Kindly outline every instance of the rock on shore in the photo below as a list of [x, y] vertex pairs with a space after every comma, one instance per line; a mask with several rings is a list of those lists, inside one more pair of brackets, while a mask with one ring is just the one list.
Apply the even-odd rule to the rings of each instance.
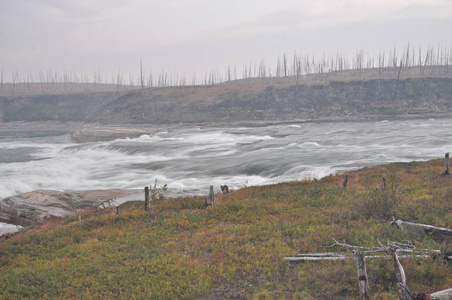
[[111, 204], [116, 205], [116, 200], [129, 196], [138, 194], [135, 190], [96, 190], [88, 191], [66, 192], [50, 190], [38, 190], [32, 192], [24, 193], [6, 198], [0, 201], [0, 221], [17, 225], [25, 226], [42, 224], [51, 219], [64, 217], [68, 215], [75, 215], [79, 211], [85, 209], [92, 209], [102, 205], [107, 206]]

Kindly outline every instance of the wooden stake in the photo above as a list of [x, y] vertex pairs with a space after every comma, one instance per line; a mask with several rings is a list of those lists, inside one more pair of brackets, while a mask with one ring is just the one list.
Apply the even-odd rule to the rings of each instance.
[[147, 185], [145, 188], [145, 209], [147, 212], [150, 208], [150, 199], [149, 188]]
[[316, 193], [317, 192], [319, 192], [320, 191], [319, 184], [318, 180], [314, 178], [315, 186]]
[[385, 190], [386, 186], [386, 182], [385, 178], [382, 178], [381, 183], [381, 190]]
[[445, 155], [444, 170], [443, 174], [441, 175], [449, 175], [449, 153], [446, 153]]
[[369, 289], [368, 278], [366, 269], [365, 260], [363, 254], [359, 252], [361, 251], [356, 251], [356, 254], [355, 252], [357, 267], [358, 281], [360, 293], [360, 299], [363, 300], [369, 300], [370, 298]]
[[207, 199], [206, 205], [212, 205], [213, 207], [214, 203], [214, 192], [213, 187], [211, 184], [210, 189], [209, 195]]
[[343, 183], [343, 187], [346, 188], [347, 187], [348, 179], [348, 175], [346, 175]]

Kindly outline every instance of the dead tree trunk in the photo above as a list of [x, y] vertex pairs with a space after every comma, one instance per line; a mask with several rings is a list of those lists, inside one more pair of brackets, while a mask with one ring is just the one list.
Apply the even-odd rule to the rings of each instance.
[[357, 250], [355, 254], [356, 258], [357, 268], [358, 279], [360, 294], [360, 299], [363, 300], [368, 300], [370, 299], [369, 288], [368, 280], [365, 262], [364, 256], [358, 251]]
[[146, 186], [145, 189], [145, 209], [147, 212], [150, 208], [150, 200], [149, 187]]
[[346, 188], [347, 187], [348, 179], [348, 175], [346, 175], [343, 183], [343, 187]]
[[316, 193], [317, 192], [319, 192], [320, 191], [319, 184], [318, 180], [314, 178], [315, 186]]
[[390, 225], [395, 225], [400, 229], [404, 229], [402, 225], [403, 224], [407, 225], [408, 226], [412, 226], [421, 228], [428, 232], [432, 232], [452, 236], [452, 230], [450, 229], [428, 225], [417, 223], [416, 223], [405, 221], [399, 219], [397, 220], [393, 220]]
[[442, 174], [443, 176], [448, 175], [449, 175], [449, 153], [446, 153], [445, 155], [444, 170], [443, 174]]
[[210, 189], [209, 195], [207, 199], [206, 205], [210, 205], [213, 206], [214, 204], [214, 194], [213, 187], [211, 184]]
[[385, 178], [382, 178], [380, 186], [381, 188], [381, 190], [385, 190], [386, 188], [386, 182]]
[[395, 269], [395, 273], [398, 283], [399, 288], [401, 293], [401, 299], [406, 300], [411, 300], [412, 298], [411, 292], [408, 287], [406, 278], [404, 270], [398, 259], [397, 252], [396, 254], [396, 249], [389, 249], [390, 253], [392, 256], [394, 264]]

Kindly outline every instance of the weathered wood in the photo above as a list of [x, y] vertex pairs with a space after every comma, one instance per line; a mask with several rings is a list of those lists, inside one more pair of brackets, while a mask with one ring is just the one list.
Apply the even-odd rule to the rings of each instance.
[[214, 192], [213, 187], [211, 184], [210, 189], [209, 195], [206, 202], [206, 205], [212, 205], [213, 207], [214, 203]]
[[315, 187], [316, 192], [319, 192], [320, 191], [319, 184], [318, 180], [315, 178], [314, 177]]
[[443, 171], [442, 175], [449, 175], [449, 153], [446, 153], [445, 156], [444, 169], [444, 173]]
[[448, 300], [452, 299], [452, 288], [450, 289], [448, 289], [440, 291], [430, 294], [430, 298], [433, 300]]
[[224, 194], [229, 193], [229, 187], [226, 185], [221, 185], [220, 187], [223, 193]]
[[343, 183], [343, 187], [346, 188], [347, 187], [348, 179], [348, 175], [346, 175]]
[[114, 207], [116, 208], [116, 214], [119, 214], [119, 206]]
[[80, 213], [79, 215], [78, 213], [78, 217], [79, 225], [81, 225], [82, 224], [81, 217]]
[[144, 192], [145, 190], [145, 209], [147, 212], [150, 208], [150, 191], [148, 186], [146, 186]]
[[407, 285], [407, 282], [404, 270], [402, 266], [399, 261], [396, 249], [390, 249], [389, 251], [393, 259], [395, 269], [395, 273], [398, 283], [401, 295], [401, 299], [406, 300], [410, 300], [412, 299], [412, 295], [410, 290]]
[[369, 289], [368, 278], [366, 269], [365, 260], [363, 254], [358, 251], [356, 251], [355, 256], [356, 257], [357, 269], [358, 281], [360, 293], [360, 299], [363, 300], [369, 300], [370, 298]]
[[380, 186], [381, 188], [381, 190], [385, 190], [386, 188], [386, 182], [385, 178], [382, 178]]
[[[303, 255], [303, 256], [299, 254], [301, 256], [293, 257], [284, 257], [284, 260], [291, 262], [311, 261], [330, 260], [345, 260], [352, 259], [353, 257], [340, 254], [336, 254], [335, 256], [330, 255], [326, 256], [322, 256], [314, 254], [310, 255], [310, 254]], [[389, 259], [393, 258], [389, 255], [367, 255], [363, 257], [366, 259]], [[431, 255], [400, 255], [399, 258], [404, 258], [408, 259], [415, 258], [431, 258]]]
[[404, 221], [400, 219], [396, 220], [394, 220], [389, 224], [393, 225], [395, 225], [400, 229], [404, 229], [402, 225], [404, 224], [408, 226], [412, 226], [416, 227], [421, 228], [429, 232], [432, 232], [452, 236], [452, 230], [450, 229], [428, 225], [406, 221]]

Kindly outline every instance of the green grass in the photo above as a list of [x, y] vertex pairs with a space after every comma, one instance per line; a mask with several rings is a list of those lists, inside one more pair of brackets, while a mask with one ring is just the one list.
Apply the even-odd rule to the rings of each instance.
[[[307, 181], [246, 188], [224, 195], [217, 195], [214, 207], [204, 208], [205, 198], [199, 197], [172, 199], [157, 202], [151, 212], [144, 212], [142, 202], [129, 202], [121, 206], [119, 216], [111, 210], [82, 212], [82, 226], [75, 217], [70, 217], [19, 233], [0, 243], [0, 299], [227, 299], [234, 298], [259, 299], [357, 299], [359, 294], [354, 261], [289, 263], [282, 258], [300, 253], [306, 253], [344, 250], [339, 248], [327, 248], [335, 239], [350, 244], [366, 246], [377, 246], [378, 242], [410, 240], [419, 249], [429, 248], [451, 251], [447, 237], [430, 234], [414, 229], [399, 230], [389, 224], [393, 217], [428, 224], [452, 228], [452, 178], [437, 176], [442, 173], [443, 160], [373, 167], [349, 173], [348, 189], [341, 188], [343, 176], [330, 176], [320, 180], [320, 192], [316, 192], [313, 182]], [[402, 259], [411, 291], [428, 293], [452, 287], [452, 265], [442, 259]], [[366, 261], [372, 299], [393, 299], [397, 297], [397, 288], [392, 261], [380, 259]], [[379, 189], [381, 177], [386, 177], [388, 188], [383, 191]]]

